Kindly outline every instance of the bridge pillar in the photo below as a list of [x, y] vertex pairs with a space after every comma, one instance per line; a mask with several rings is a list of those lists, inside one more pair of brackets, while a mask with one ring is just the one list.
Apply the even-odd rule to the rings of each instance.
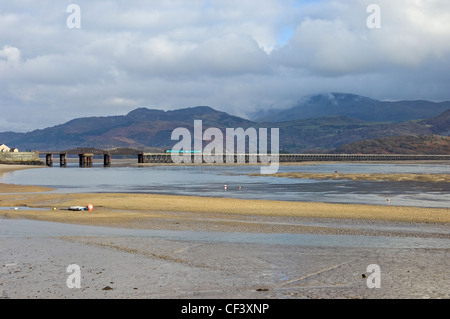
[[138, 163], [144, 163], [146, 162], [145, 157], [143, 153], [139, 153], [141, 154], [138, 154]]
[[93, 165], [93, 154], [89, 154], [85, 153], [83, 154], [79, 154], [79, 163], [80, 167], [89, 167]]
[[111, 154], [107, 153], [105, 153], [104, 156], [104, 166], [110, 166], [111, 164]]
[[60, 153], [60, 166], [64, 166], [64, 168], [67, 164], [67, 154], [65, 153]]
[[46, 155], [46, 165], [49, 166], [53, 166], [53, 154], [51, 153], [47, 154]]

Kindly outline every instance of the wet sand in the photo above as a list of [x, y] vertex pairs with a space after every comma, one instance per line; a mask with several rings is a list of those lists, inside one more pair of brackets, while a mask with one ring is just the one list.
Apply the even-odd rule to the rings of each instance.
[[[278, 245], [175, 240], [147, 237], [91, 236], [1, 238], [0, 256], [0, 295], [4, 298], [104, 298], [228, 299], [308, 299], [312, 298], [341, 299], [352, 299], [449, 298], [449, 279], [448, 262], [450, 255], [449, 249], [421, 249], [361, 247], [317, 247], [305, 245]], [[66, 284], [69, 274], [66, 267], [74, 263], [81, 267], [81, 287], [69, 289]], [[370, 273], [366, 268], [373, 263], [379, 265], [381, 270], [381, 288], [369, 288], [367, 284]]]
[[29, 169], [40, 168], [43, 166], [28, 165], [24, 165], [6, 164], [0, 164], [0, 177], [1, 177], [5, 174], [18, 170]]
[[[272, 177], [300, 178], [307, 179], [315, 179], [338, 180], [367, 181], [385, 181], [408, 182], [435, 183], [450, 183], [450, 174], [414, 174], [410, 173], [396, 174], [387, 174], [375, 173], [367, 174], [359, 173], [361, 174], [341, 173], [338, 172], [334, 173], [314, 173], [292, 172], [287, 173], [278, 173], [270, 175]], [[266, 176], [268, 175], [257, 174], [251, 173], [250, 176]]]
[[[72, 223], [109, 226], [143, 227], [152, 225], [155, 220], [161, 219], [180, 220], [197, 218], [206, 220], [221, 219], [247, 219], [253, 216], [278, 218], [324, 218], [370, 220], [378, 220], [396, 222], [434, 223], [450, 223], [450, 209], [440, 208], [427, 208], [396, 206], [392, 206], [388, 203], [379, 206], [371, 205], [343, 204], [314, 203], [240, 199], [169, 195], [108, 193], [64, 194], [38, 191], [34, 188], [32, 193], [25, 192], [28, 186], [21, 190], [20, 186], [16, 186], [15, 191], [19, 193], [0, 195], [0, 207], [17, 207], [40, 208], [45, 210], [35, 211], [31, 210], [7, 211], [0, 211], [7, 218], [23, 218]], [[72, 206], [85, 206], [89, 204], [94, 205], [94, 212], [76, 213], [67, 209]]]
[[[2, 184], [0, 188], [0, 207], [19, 207], [19, 210], [0, 209], [0, 221], [17, 222], [11, 230], [14, 235], [0, 236], [0, 298], [211, 298], [216, 299], [251, 298], [301, 299], [306, 298], [449, 298], [450, 276], [448, 264], [450, 247], [389, 247], [389, 239], [432, 240], [450, 240], [450, 209], [398, 207], [386, 203], [380, 206], [310, 203], [138, 194], [56, 194], [47, 189], [16, 185], [12, 193], [10, 186]], [[323, 247], [304, 244], [272, 244], [181, 239], [173, 239], [155, 236], [75, 236], [32, 236], [21, 223], [22, 219], [33, 223], [32, 229], [45, 229], [47, 221], [60, 223], [62, 230], [65, 224], [143, 230], [157, 230], [224, 233], [232, 238], [240, 234], [294, 234], [319, 235], [330, 239], [329, 246]], [[82, 273], [82, 288], [70, 290], [65, 283], [68, 276], [66, 269], [69, 264], [80, 264]], [[380, 289], [370, 289], [367, 285], [367, 266], [371, 264], [379, 264], [382, 272], [382, 284]], [[372, 247], [365, 244], [358, 245], [358, 239], [383, 238], [388, 242], [386, 247]], [[89, 202], [95, 206], [92, 212], [67, 211], [68, 206], [86, 206]], [[335, 235], [344, 239], [354, 236], [356, 247], [347, 247], [336, 242]], [[39, 208], [43, 210], [21, 210], [20, 207]]]

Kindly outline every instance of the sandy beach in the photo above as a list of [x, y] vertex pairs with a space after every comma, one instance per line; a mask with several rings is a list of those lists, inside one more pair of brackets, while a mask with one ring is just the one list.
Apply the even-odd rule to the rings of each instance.
[[0, 164], [0, 177], [4, 174], [18, 170], [29, 169], [39, 168], [42, 166], [28, 165], [24, 165], [6, 164]]
[[[160, 195], [103, 193], [67, 194], [54, 193], [51, 189], [40, 187], [0, 184], [0, 228], [4, 231], [0, 238], [0, 267], [1, 271], [0, 298], [94, 298], [274, 298], [278, 299], [317, 298], [450, 298], [450, 276], [448, 262], [450, 255], [450, 209], [403, 207], [389, 205], [353, 205]], [[70, 290], [65, 283], [68, 275], [66, 269], [69, 264], [79, 264], [82, 270], [82, 288]], [[367, 287], [367, 267], [370, 263], [380, 265], [383, 278], [381, 288], [373, 289]], [[94, 204], [94, 211], [68, 211], [69, 206], [82, 206]], [[0, 174], [17, 168], [0, 164]], [[274, 242], [263, 242], [264, 237], [274, 238]]]

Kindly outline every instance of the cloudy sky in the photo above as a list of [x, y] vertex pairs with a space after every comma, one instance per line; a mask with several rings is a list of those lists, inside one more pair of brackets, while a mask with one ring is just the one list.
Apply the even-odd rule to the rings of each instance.
[[[141, 106], [166, 110], [203, 105], [241, 116], [267, 108], [284, 108], [292, 105], [305, 95], [328, 92], [347, 92], [384, 100], [412, 99], [450, 100], [450, 1], [446, 0], [163, 0], [68, 0], [17, 0], [0, 2], [0, 131], [23, 132], [60, 124], [76, 117], [114, 115], [122, 115]], [[381, 9], [380, 20], [367, 8], [372, 3]], [[70, 4], [79, 5], [79, 19]], [[368, 28], [368, 21], [375, 24], [381, 28]]]

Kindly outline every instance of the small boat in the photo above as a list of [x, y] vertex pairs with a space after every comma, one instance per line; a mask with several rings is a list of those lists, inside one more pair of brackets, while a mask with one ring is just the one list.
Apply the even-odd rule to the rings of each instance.
[[77, 206], [76, 206], [69, 207], [69, 210], [74, 211], [82, 211], [87, 210], [87, 207]]

